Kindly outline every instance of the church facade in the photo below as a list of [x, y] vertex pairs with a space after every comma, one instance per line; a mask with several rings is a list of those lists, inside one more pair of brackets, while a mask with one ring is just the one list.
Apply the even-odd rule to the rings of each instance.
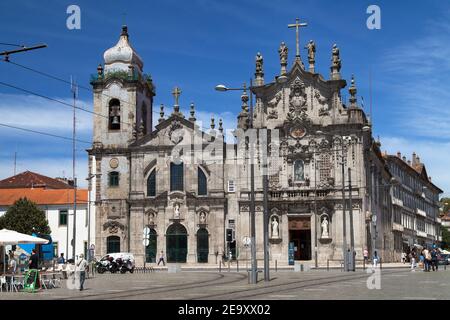
[[[104, 63], [98, 66], [96, 76], [91, 79], [94, 92], [94, 131], [92, 148], [88, 149], [91, 181], [96, 207], [96, 254], [103, 255], [110, 252], [127, 251], [134, 253], [138, 265], [156, 260], [160, 252], [164, 252], [167, 262], [216, 264], [222, 256], [243, 260], [251, 258], [247, 240], [251, 232], [251, 213], [254, 202], [257, 259], [263, 259], [263, 232], [265, 223], [268, 231], [268, 250], [271, 263], [286, 264], [295, 260], [316, 261], [318, 265], [324, 265], [328, 259], [339, 260], [345, 251], [353, 247], [359, 260], [365, 248], [372, 253], [376, 250], [385, 261], [400, 260], [402, 232], [393, 221], [393, 188], [398, 182], [388, 169], [386, 157], [380, 150], [380, 144], [373, 139], [370, 122], [357, 101], [357, 89], [353, 76], [348, 90], [350, 98], [347, 106], [340, 93], [348, 84], [341, 76], [341, 62], [338, 46], [332, 46], [330, 74], [328, 79], [315, 72], [315, 44], [311, 40], [308, 45], [308, 66], [304, 66], [298, 47], [294, 61], [288, 69], [288, 49], [284, 43], [279, 46], [280, 72], [273, 81], [265, 83], [263, 57], [257, 53], [254, 83], [248, 88], [243, 88], [241, 108], [232, 139], [225, 139], [222, 121], [216, 126], [215, 119], [211, 119], [210, 129], [202, 128], [196, 121], [194, 104], [189, 115], [181, 114], [179, 105], [180, 89], [174, 88], [175, 104], [167, 115], [164, 106], [160, 106], [158, 123], [153, 127], [153, 100], [155, 89], [151, 78], [143, 73], [143, 61], [131, 46], [127, 28], [123, 27], [118, 43], [104, 53]], [[430, 228], [438, 231], [437, 204], [432, 200], [429, 211]], [[425, 181], [433, 200], [442, 191], [430, 182]], [[437, 232], [425, 239], [431, 243], [439, 240]], [[255, 97], [254, 111], [249, 104], [249, 93]], [[255, 185], [252, 202], [252, 181]], [[268, 214], [264, 220], [264, 207]]]

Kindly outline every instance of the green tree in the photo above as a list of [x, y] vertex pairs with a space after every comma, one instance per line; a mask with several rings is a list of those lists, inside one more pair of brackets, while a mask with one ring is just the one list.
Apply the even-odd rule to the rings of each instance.
[[448, 198], [443, 197], [445, 198], [441, 198], [440, 203], [443, 210], [443, 213], [447, 213], [450, 212], [450, 198], [446, 197]]
[[441, 247], [444, 249], [450, 250], [450, 231], [446, 229], [447, 228], [441, 226], [442, 236]]
[[21, 198], [12, 205], [0, 219], [0, 229], [4, 228], [26, 234], [31, 234], [34, 232], [45, 234], [50, 234], [51, 232], [47, 219], [46, 219], [44, 211], [38, 208], [36, 204], [26, 198]]

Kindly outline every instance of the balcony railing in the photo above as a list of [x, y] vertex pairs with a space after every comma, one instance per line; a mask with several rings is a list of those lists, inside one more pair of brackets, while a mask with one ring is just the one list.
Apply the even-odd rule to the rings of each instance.
[[[315, 192], [310, 190], [297, 190], [295, 191], [273, 191], [269, 192], [270, 196], [270, 198], [275, 200], [282, 199], [291, 199], [308, 198], [312, 198], [315, 196]], [[317, 190], [316, 196], [320, 198], [326, 197], [330, 195], [331, 194], [330, 190]]]
[[427, 216], [426, 212], [418, 208], [416, 208], [416, 214], [426, 217]]
[[393, 204], [399, 206], [403, 206], [403, 201], [397, 198], [393, 197], [392, 200]]

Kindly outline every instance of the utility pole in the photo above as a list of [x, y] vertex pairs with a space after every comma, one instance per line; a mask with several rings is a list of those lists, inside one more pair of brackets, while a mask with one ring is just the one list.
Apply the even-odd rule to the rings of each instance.
[[73, 216], [73, 240], [72, 253], [73, 259], [75, 259], [76, 253], [76, 222], [77, 200], [77, 191], [76, 168], [76, 139], [75, 141], [76, 135], [76, 106], [77, 88], [75, 83], [72, 80], [71, 88], [73, 95], [73, 145], [72, 143], [73, 149], [72, 148], [73, 158], [73, 185], [74, 189]]
[[317, 216], [318, 216], [317, 207], [317, 164], [316, 153], [315, 151], [313, 155], [314, 159], [314, 209], [315, 229], [315, 267], [317, 270], [318, 266], [318, 234], [317, 230], [318, 226], [317, 226], [320, 221]]
[[14, 175], [16, 175], [16, 171], [17, 159], [17, 152], [15, 152], [14, 155]]
[[[251, 265], [251, 279], [250, 284], [257, 284], [257, 267], [256, 250], [256, 246], [255, 239], [256, 241], [255, 231], [256, 227], [255, 226], [255, 202], [254, 179], [254, 147], [250, 144], [250, 162], [251, 160], [250, 167], [251, 173], [250, 182], [251, 186], [250, 205], [250, 213], [251, 235], [251, 260], [252, 258]], [[253, 127], [253, 100], [252, 98], [253, 94], [251, 90], [252, 86], [252, 79], [250, 79], [250, 121], [249, 126], [252, 131]]]
[[264, 250], [264, 281], [270, 281], [269, 269], [269, 253], [268, 232], [269, 220], [268, 197], [268, 130], [266, 127], [265, 134], [265, 142], [263, 138], [263, 145], [265, 144], [263, 151], [263, 205], [264, 209], [263, 216], [263, 228], [264, 236], [263, 240]]
[[349, 186], [349, 203], [350, 233], [350, 240], [351, 262], [352, 270], [350, 271], [355, 271], [355, 260], [354, 241], [353, 220], [352, 199], [352, 193], [351, 174], [351, 170], [352, 169], [348, 168]]
[[346, 225], [345, 204], [346, 204], [345, 197], [345, 178], [344, 157], [344, 150], [342, 149], [341, 167], [342, 175], [342, 206], [343, 226], [343, 242], [342, 247], [343, 253], [344, 271], [348, 271], [347, 258], [347, 250], [346, 229]]

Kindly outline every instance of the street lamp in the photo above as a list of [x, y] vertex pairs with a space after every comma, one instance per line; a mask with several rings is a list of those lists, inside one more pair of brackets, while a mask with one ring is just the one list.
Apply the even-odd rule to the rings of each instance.
[[91, 198], [92, 184], [91, 180], [95, 177], [95, 175], [90, 173], [88, 177], [85, 179], [89, 182], [88, 187], [88, 201], [87, 205], [88, 205], [87, 211], [88, 209], [88, 239], [87, 237], [88, 246], [87, 251], [88, 249], [88, 262], [90, 262], [93, 257], [91, 255], [91, 250], [90, 235], [91, 217], [90, 212]]
[[[250, 148], [250, 169], [251, 173], [250, 182], [251, 187], [250, 198], [250, 230], [251, 244], [250, 242], [251, 250], [251, 283], [256, 285], [257, 281], [257, 271], [256, 248], [256, 239], [255, 232], [256, 234], [255, 217], [255, 203], [254, 180], [254, 148]], [[223, 92], [227, 91], [238, 90], [246, 90], [247, 88], [245, 82], [242, 88], [229, 88], [222, 84], [216, 85], [215, 90]], [[253, 109], [252, 94], [251, 90], [252, 86], [252, 80], [250, 80], [250, 122], [249, 127], [253, 129]], [[265, 232], [267, 228], [265, 218], [264, 221], [264, 228]], [[266, 254], [267, 249], [264, 247], [264, 254]], [[263, 237], [266, 238], [266, 232]], [[266, 272], [266, 265], [265, 270]]]

